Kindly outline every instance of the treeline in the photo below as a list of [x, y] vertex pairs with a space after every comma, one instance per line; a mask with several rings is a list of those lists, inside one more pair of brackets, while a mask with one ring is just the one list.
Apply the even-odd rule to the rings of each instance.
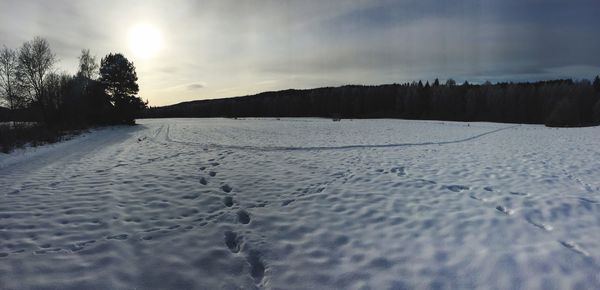
[[40, 143], [57, 141], [64, 134], [92, 126], [114, 124], [133, 124], [136, 116], [147, 106], [137, 95], [138, 91], [137, 77], [134, 65], [121, 54], [110, 54], [101, 59], [100, 64], [88, 50], [83, 50], [79, 58], [79, 68], [75, 75], [57, 72], [57, 59], [46, 39], [37, 37], [30, 41], [26, 42], [18, 49], [3, 47], [0, 51], [0, 104], [7, 108], [0, 107], [0, 122], [14, 121], [8, 124], [0, 124], [0, 149], [6, 152], [14, 147], [29, 143]]
[[514, 123], [545, 124], [549, 126], [585, 126], [600, 123], [600, 77], [596, 77], [593, 83], [588, 80], [560, 80], [525, 83], [470, 84], [466, 82], [459, 85], [451, 79], [442, 84], [437, 79], [432, 84], [419, 82], [373, 86], [362, 86], [354, 85], [301, 90], [289, 90], [262, 93], [250, 96], [187, 102], [169, 106], [149, 108], [144, 111], [143, 117], [155, 118], [168, 117], [320, 117], [343, 118], [391, 118], [466, 121], [482, 121]]
[[145, 107], [145, 103], [136, 95], [139, 89], [134, 65], [121, 54], [110, 54], [103, 58], [99, 64], [89, 50], [83, 50], [79, 60], [78, 72], [74, 75], [57, 72], [57, 59], [46, 39], [38, 37], [26, 42], [18, 49], [3, 48], [0, 52], [0, 99], [9, 110], [0, 111], [4, 118], [19, 121], [34, 121], [50, 127], [84, 127], [95, 125], [122, 123], [132, 123], [139, 112]]

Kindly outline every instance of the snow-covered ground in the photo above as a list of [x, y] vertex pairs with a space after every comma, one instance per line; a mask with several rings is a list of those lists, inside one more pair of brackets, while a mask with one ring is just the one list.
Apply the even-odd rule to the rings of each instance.
[[554, 129], [530, 125], [379, 120], [269, 119], [173, 119], [169, 120], [139, 120], [140, 126], [100, 129], [61, 143], [0, 156], [0, 289], [438, 289], [600, 289], [600, 128]]

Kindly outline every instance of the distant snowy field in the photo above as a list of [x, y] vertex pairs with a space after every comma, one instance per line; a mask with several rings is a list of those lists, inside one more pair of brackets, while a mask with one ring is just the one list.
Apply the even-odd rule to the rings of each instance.
[[600, 289], [600, 128], [553, 129], [532, 125], [389, 120], [265, 119], [171, 119], [163, 120], [138, 120], [139, 126], [101, 129], [62, 143], [0, 155], [0, 289], [452, 289]]

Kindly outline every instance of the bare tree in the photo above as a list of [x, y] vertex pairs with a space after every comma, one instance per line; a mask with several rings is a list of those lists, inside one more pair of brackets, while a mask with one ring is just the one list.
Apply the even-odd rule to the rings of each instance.
[[47, 101], [47, 109], [52, 110], [58, 110], [62, 105], [65, 94], [65, 90], [68, 89], [69, 82], [72, 80], [72, 76], [65, 72], [60, 73], [52, 72], [46, 76], [44, 81], [45, 97]]
[[24, 102], [23, 97], [18, 80], [18, 59], [16, 51], [5, 47], [0, 52], [0, 97], [5, 100], [11, 110], [15, 109], [23, 105]]
[[46, 98], [44, 86], [44, 81], [48, 74], [51, 72], [56, 61], [56, 58], [54, 54], [51, 50], [48, 41], [45, 39], [40, 37], [36, 37], [31, 41], [25, 42], [20, 49], [18, 57], [19, 63], [19, 75], [21, 80], [29, 92], [31, 99], [41, 107], [44, 119], [47, 119], [47, 107], [49, 102]]
[[98, 74], [99, 65], [97, 62], [96, 57], [91, 55], [89, 49], [83, 49], [79, 58], [79, 70], [77, 76], [89, 79], [95, 79]]

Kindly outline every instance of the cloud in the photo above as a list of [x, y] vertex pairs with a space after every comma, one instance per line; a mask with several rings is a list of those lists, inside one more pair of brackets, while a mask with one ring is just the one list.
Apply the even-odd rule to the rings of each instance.
[[[80, 49], [87, 48], [100, 57], [110, 52], [123, 52], [135, 62], [140, 82], [140, 95], [155, 105], [201, 98], [223, 97], [227, 94], [250, 94], [266, 89], [300, 88], [357, 83], [371, 84], [451, 77], [458, 79], [522, 80], [559, 77], [571, 74], [575, 77], [592, 77], [600, 65], [600, 38], [595, 37], [600, 26], [600, 3], [596, 0], [446, 0], [331, 0], [327, 1], [257, 0], [238, 1], [232, 0], [174, 0], [170, 1], [150, 0], [90, 0], [86, 1], [2, 0], [0, 4], [0, 43], [14, 48], [37, 35], [46, 37], [61, 61], [60, 68], [74, 73]], [[163, 32], [164, 48], [157, 57], [149, 61], [136, 59], [128, 48], [127, 29], [138, 23], [150, 23]]]
[[186, 86], [188, 90], [198, 90], [206, 87], [205, 86], [204, 84], [197, 83], [193, 83], [195, 84], [190, 84]]

